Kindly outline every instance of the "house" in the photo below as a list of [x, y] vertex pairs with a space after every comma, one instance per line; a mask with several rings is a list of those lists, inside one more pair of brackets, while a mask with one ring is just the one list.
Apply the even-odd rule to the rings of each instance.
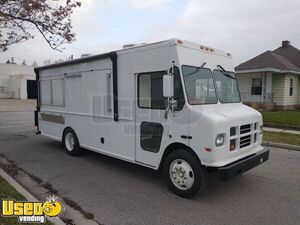
[[36, 98], [36, 80], [33, 66], [24, 65], [20, 65], [13, 63], [0, 63], [0, 98], [26, 99], [32, 99]]
[[299, 109], [300, 107], [300, 50], [291, 45], [289, 41], [283, 41], [282, 46], [273, 51], [267, 51], [241, 64], [235, 68], [242, 98], [244, 102], [257, 107], [288, 110]]

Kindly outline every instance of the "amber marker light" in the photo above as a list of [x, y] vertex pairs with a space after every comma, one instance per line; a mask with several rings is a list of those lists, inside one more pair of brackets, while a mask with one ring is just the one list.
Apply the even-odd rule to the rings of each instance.
[[182, 40], [177, 40], [177, 44], [183, 45], [184, 44]]

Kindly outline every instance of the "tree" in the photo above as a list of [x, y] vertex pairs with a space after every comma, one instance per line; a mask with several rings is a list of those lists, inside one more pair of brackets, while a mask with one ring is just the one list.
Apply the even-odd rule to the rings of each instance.
[[62, 52], [62, 44], [74, 42], [76, 34], [72, 31], [71, 16], [74, 8], [81, 6], [81, 2], [74, 0], [0, 0], [0, 52], [6, 51], [10, 45], [20, 43], [34, 38], [34, 30], [37, 30], [47, 42], [51, 48]]

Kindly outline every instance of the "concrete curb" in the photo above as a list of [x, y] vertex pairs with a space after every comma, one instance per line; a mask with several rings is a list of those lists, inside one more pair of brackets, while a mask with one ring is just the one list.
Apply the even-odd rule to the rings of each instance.
[[[8, 182], [11, 186], [15, 188], [17, 192], [18, 192], [23, 196], [29, 201], [40, 201], [37, 199], [31, 194], [26, 190], [19, 184], [10, 176], [3, 170], [0, 167], [0, 176]], [[59, 218], [57, 218], [57, 219], [49, 221], [51, 223], [55, 225], [65, 225], [65, 223]]]
[[298, 126], [289, 125], [281, 124], [268, 123], [264, 122], [264, 127], [275, 128], [289, 130], [293, 130], [300, 131], [300, 127]]
[[280, 143], [268, 142], [264, 141], [263, 140], [262, 145], [273, 147], [280, 148], [282, 148], [290, 150], [300, 151], [300, 146], [286, 144]]
[[272, 132], [278, 133], [282, 133], [293, 134], [300, 135], [300, 131], [293, 130], [289, 130], [274, 128], [267, 127], [263, 127], [263, 131]]

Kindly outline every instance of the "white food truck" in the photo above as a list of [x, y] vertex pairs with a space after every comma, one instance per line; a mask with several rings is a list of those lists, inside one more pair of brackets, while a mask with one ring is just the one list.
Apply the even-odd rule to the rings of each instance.
[[67, 153], [73, 156], [78, 155], [86, 149], [157, 170], [162, 168], [168, 185], [172, 191], [183, 197], [191, 197], [204, 190], [207, 184], [207, 173], [217, 172], [220, 180], [225, 180], [242, 173], [268, 160], [269, 152], [261, 146], [262, 136], [262, 117], [260, 113], [242, 103], [237, 82], [235, 76], [232, 58], [230, 54], [213, 48], [177, 39], [171, 40], [148, 44], [45, 66], [36, 68], [38, 91], [37, 109], [35, 113], [35, 123], [38, 134], [63, 142]]

